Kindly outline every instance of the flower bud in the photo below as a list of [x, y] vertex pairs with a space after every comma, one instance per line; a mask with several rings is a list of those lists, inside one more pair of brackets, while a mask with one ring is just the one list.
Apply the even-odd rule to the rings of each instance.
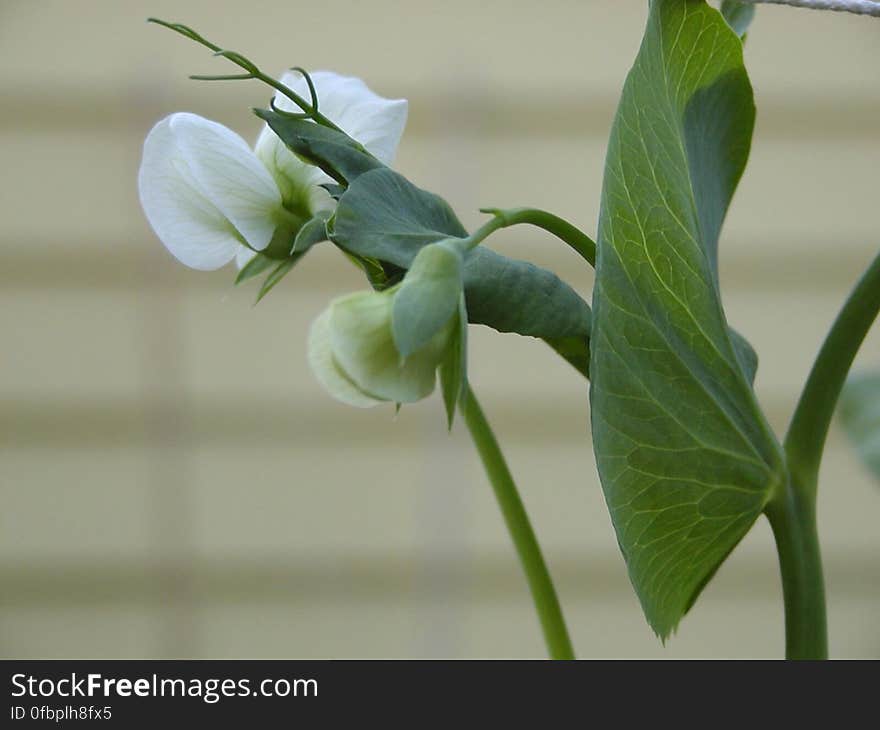
[[335, 300], [313, 323], [309, 338], [309, 362], [316, 376], [332, 396], [353, 406], [368, 407], [384, 401], [407, 403], [424, 399], [433, 392], [436, 382], [436, 371], [442, 360], [453, 330], [447, 326], [436, 332], [422, 347], [403, 358], [395, 345], [392, 329], [392, 310], [397, 288], [381, 292], [359, 292]]
[[394, 297], [392, 309], [392, 332], [397, 349], [404, 358], [421, 348], [446, 326], [458, 308], [463, 286], [463, 253], [454, 239], [446, 239], [423, 247], [418, 253]]

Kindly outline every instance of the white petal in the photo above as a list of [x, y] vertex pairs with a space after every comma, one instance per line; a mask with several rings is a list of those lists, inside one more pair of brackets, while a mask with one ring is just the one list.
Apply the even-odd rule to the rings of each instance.
[[361, 390], [381, 399], [401, 403], [415, 402], [429, 396], [435, 388], [437, 368], [441, 359], [445, 340], [437, 337], [422, 349], [412, 354], [403, 362], [394, 344], [391, 327], [392, 292], [359, 292], [334, 300], [330, 307], [329, 334], [333, 357], [338, 366]]
[[241, 245], [235, 255], [235, 260], [237, 268], [241, 270], [257, 253], [245, 246]]
[[170, 127], [175, 141], [201, 190], [229, 220], [253, 249], [262, 250], [271, 241], [277, 222], [276, 216], [281, 205], [281, 197], [277, 185], [267, 170], [241, 137], [222, 125], [192, 114], [181, 113], [171, 116]]
[[171, 128], [172, 116], [164, 119], [155, 125], [146, 138], [138, 178], [140, 201], [149, 222], [164, 245], [183, 264], [199, 270], [214, 270], [226, 264], [235, 256], [240, 244], [234, 227], [217, 207], [200, 191], [177, 147]]
[[304, 162], [292, 153], [268, 125], [264, 125], [255, 145], [255, 151], [258, 158], [273, 175], [280, 189], [283, 200], [290, 206], [306, 205], [311, 213], [318, 209], [312, 206], [313, 191], [317, 189], [322, 193], [327, 193], [317, 185], [335, 182], [320, 169]]
[[333, 357], [329, 329], [330, 309], [323, 312], [313, 323], [310, 329], [307, 348], [310, 367], [317, 378], [330, 395], [344, 403], [358, 407], [365, 408], [374, 406], [383, 402], [369, 396], [363, 392], [348, 379], [338, 366]]
[[[407, 120], [408, 102], [403, 99], [386, 99], [373, 92], [361, 79], [345, 76], [329, 71], [316, 71], [310, 75], [315, 86], [320, 111], [350, 136], [362, 144], [385, 165], [392, 165]], [[287, 72], [280, 81], [308, 101], [310, 96], [307, 84], [303, 76], [297, 72]], [[299, 109], [285, 96], [278, 91], [274, 103], [280, 108], [295, 112]]]
[[[360, 79], [342, 76], [328, 71], [318, 71], [311, 75], [319, 101], [319, 111], [362, 144], [383, 163], [392, 165], [406, 123], [408, 108], [407, 100], [388, 100], [375, 94]], [[294, 155], [266, 124], [257, 140], [256, 152], [265, 165], [284, 179], [278, 181], [286, 200], [301, 194], [305, 188], [334, 181], [318, 169], [305, 163]], [[282, 82], [309, 102], [310, 96], [306, 81], [300, 73], [292, 72], [282, 76]], [[279, 91], [275, 97], [275, 105], [287, 111], [299, 111], [295, 104]]]

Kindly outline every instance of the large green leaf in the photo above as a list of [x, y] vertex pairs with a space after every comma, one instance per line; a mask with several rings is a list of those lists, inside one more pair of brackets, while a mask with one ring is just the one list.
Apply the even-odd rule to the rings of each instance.
[[753, 93], [742, 61], [741, 41], [718, 12], [701, 0], [654, 0], [641, 48], [625, 84], [608, 146], [600, 218], [590, 366], [593, 437], [603, 489], [629, 573], [650, 625], [662, 637], [668, 637], [715, 571], [760, 514], [785, 472], [780, 448], [758, 406], [750, 384], [752, 363], [746, 343], [730, 331], [722, 308], [718, 286], [717, 245], [722, 221], [747, 160], [754, 119]]
[[839, 407], [840, 415], [847, 433], [864, 461], [876, 477], [880, 478], [880, 372], [874, 371], [850, 376], [841, 395]]
[[[425, 245], [449, 237], [463, 238], [468, 234], [447, 203], [437, 195], [418, 188], [401, 175], [387, 168], [381, 168], [359, 175], [340, 199], [331, 232], [331, 239], [345, 250], [361, 257], [382, 261], [406, 269]], [[573, 289], [554, 274], [527, 262], [511, 259], [481, 245], [466, 254], [464, 266], [464, 282], [469, 322], [491, 326], [500, 331], [544, 338], [588, 337], [590, 330], [590, 307]]]

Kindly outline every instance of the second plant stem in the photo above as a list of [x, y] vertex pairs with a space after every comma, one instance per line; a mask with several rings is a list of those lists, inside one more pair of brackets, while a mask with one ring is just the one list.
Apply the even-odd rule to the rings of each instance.
[[765, 509], [777, 542], [785, 603], [786, 653], [787, 658], [824, 658], [828, 655], [824, 585], [816, 521], [816, 505], [818, 474], [826, 439], [838, 399], [856, 354], [880, 310], [880, 255], [877, 255], [849, 295], [823, 343], [800, 397], [784, 443], [790, 479]]
[[526, 576], [551, 659], [575, 659], [574, 653], [554, 586], [524, 506], [509, 469], [492, 430], [469, 385], [462, 404], [462, 413], [485, 469]]
[[826, 606], [821, 555], [817, 529], [815, 501], [803, 495], [795, 485], [788, 483], [766, 509], [776, 543], [782, 581], [784, 606], [786, 659], [826, 659], [828, 654]]

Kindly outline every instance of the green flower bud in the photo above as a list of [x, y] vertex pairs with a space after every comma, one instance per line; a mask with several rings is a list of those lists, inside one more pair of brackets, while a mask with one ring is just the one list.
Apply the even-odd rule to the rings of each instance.
[[460, 247], [454, 239], [446, 239], [424, 247], [419, 251], [394, 298], [392, 310], [392, 332], [397, 349], [404, 358], [424, 347], [431, 339], [447, 325], [457, 310], [463, 287], [463, 255]]
[[454, 330], [449, 325], [436, 332], [422, 347], [403, 358], [395, 345], [392, 329], [392, 309], [398, 288], [382, 292], [359, 292], [335, 300], [314, 322], [309, 339], [309, 360], [316, 377], [334, 398], [355, 406], [367, 407], [383, 402], [409, 403], [424, 399], [434, 391], [437, 371]]

